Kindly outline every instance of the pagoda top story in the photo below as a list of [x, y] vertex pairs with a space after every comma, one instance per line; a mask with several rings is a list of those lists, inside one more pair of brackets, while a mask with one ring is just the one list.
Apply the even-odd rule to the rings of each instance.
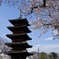
[[[23, 25], [31, 26], [30, 25], [29, 23], [28, 25], [28, 22], [26, 18], [22, 19], [20, 18], [15, 19], [9, 20], [10, 23], [14, 25], [16, 24]], [[17, 26], [18, 26], [19, 25], [17, 25]]]

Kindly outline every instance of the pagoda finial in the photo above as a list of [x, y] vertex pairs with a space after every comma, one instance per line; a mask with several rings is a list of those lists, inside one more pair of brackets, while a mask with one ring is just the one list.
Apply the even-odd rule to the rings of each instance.
[[22, 3], [22, 0], [20, 2], [19, 10], [20, 12], [20, 17], [19, 17], [21, 20], [22, 16], [22, 12], [20, 7]]
[[20, 8], [20, 20], [22, 17], [22, 13]]

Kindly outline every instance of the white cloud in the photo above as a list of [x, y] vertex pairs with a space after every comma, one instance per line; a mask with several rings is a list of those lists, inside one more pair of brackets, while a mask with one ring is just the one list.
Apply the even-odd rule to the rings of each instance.
[[59, 53], [59, 44], [55, 43], [56, 44], [51, 44], [45, 45], [41, 44], [37, 45], [32, 48], [28, 49], [29, 52], [34, 51], [38, 51], [38, 47], [40, 52], [45, 52], [50, 53], [51, 52], [55, 52]]
[[54, 36], [55, 35], [58, 35], [58, 30], [57, 29], [53, 31]]
[[51, 37], [49, 37], [45, 39], [45, 41], [48, 40], [53, 40], [55, 38]]

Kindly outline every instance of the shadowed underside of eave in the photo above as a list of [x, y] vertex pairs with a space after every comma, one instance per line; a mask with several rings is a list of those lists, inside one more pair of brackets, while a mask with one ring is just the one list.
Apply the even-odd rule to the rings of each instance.
[[13, 51], [5, 52], [9, 55], [14, 56], [19, 56], [17, 57], [24, 56], [29, 56], [33, 54], [31, 53], [29, 53], [25, 50], [21, 51]]
[[26, 42], [15, 42], [17, 43], [13, 42], [11, 43], [4, 43], [8, 46], [13, 47], [18, 48], [16, 47], [23, 48], [21, 47], [25, 48], [29, 48], [33, 47]]
[[21, 34], [7, 34], [6, 36], [11, 39], [16, 38], [22, 38], [26, 40], [31, 40], [31, 38], [25, 33]]
[[18, 26], [19, 27], [15, 26], [16, 27], [12, 26], [10, 26], [6, 28], [10, 29], [9, 30], [13, 32], [18, 31], [20, 32], [23, 31], [26, 33], [30, 33], [31, 31], [26, 27], [28, 26], [20, 26], [22, 27]]

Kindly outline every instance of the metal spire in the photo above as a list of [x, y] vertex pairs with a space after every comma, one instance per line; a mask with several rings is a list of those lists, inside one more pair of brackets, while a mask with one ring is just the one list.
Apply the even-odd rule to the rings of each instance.
[[[21, 8], [19, 8], [20, 14], [20, 18], [19, 16], [20, 20], [22, 17], [22, 13]], [[20, 5], [21, 7], [22, 1], [22, 0], [20, 1]]]
[[20, 8], [20, 20], [22, 17], [22, 13]]
[[40, 59], [39, 48], [38, 49], [38, 59]]

